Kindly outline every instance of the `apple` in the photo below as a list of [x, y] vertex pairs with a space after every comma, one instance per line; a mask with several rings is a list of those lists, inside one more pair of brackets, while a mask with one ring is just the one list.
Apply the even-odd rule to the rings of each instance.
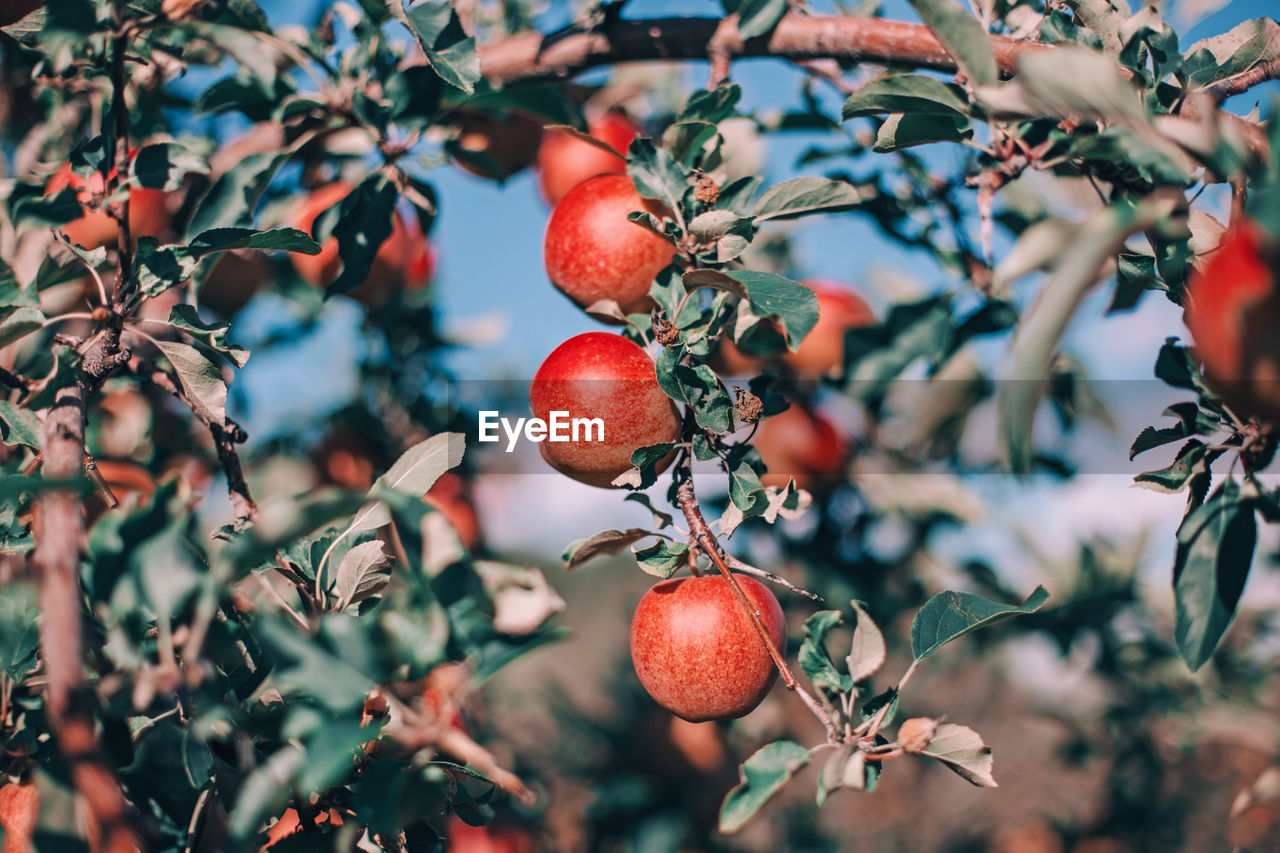
[[493, 180], [502, 181], [532, 165], [537, 159], [542, 137], [542, 125], [532, 117], [518, 113], [497, 116], [471, 110], [459, 111], [456, 126], [456, 135], [449, 146], [459, 167], [472, 175]]
[[34, 782], [29, 781], [21, 783], [7, 782], [0, 787], [0, 826], [4, 831], [4, 840], [0, 853], [30, 853], [40, 810], [40, 797], [38, 789]]
[[448, 850], [452, 853], [534, 853], [535, 845], [529, 834], [513, 826], [490, 824], [478, 827], [470, 826], [455, 815], [449, 819], [447, 830]]
[[612, 111], [588, 121], [589, 134], [619, 153], [615, 156], [597, 146], [565, 133], [552, 131], [544, 133], [537, 156], [540, 190], [547, 203], [554, 206], [576, 186], [587, 179], [603, 173], [622, 171], [625, 167], [625, 154], [631, 142], [639, 133], [638, 127], [621, 112]]
[[818, 378], [842, 367], [844, 360], [844, 335], [848, 329], [874, 324], [877, 320], [869, 305], [854, 291], [842, 285], [826, 281], [815, 280], [802, 282], [813, 289], [818, 299], [819, 317], [817, 323], [802, 340], [795, 351], [783, 354], [782, 360], [791, 366], [797, 375], [806, 378]]
[[1256, 416], [1273, 420], [1280, 419], [1280, 346], [1273, 330], [1280, 311], [1280, 294], [1276, 293], [1277, 275], [1280, 265], [1280, 251], [1256, 223], [1245, 220], [1228, 228], [1215, 249], [1193, 273], [1187, 286], [1185, 319], [1207, 380], [1242, 417]]
[[[347, 295], [370, 306], [384, 303], [397, 288], [420, 289], [430, 282], [435, 270], [435, 254], [416, 222], [410, 222], [397, 210], [394, 215], [392, 234], [379, 247], [367, 278]], [[290, 260], [303, 280], [315, 287], [326, 287], [338, 278], [342, 268], [337, 237], [331, 237], [322, 243], [321, 250], [317, 255], [290, 253]], [[353, 188], [349, 183], [335, 182], [317, 189], [296, 205], [291, 220], [292, 226], [310, 234], [316, 218], [325, 211], [340, 204]]]
[[765, 486], [784, 487], [789, 478], [794, 478], [799, 487], [813, 491], [832, 485], [843, 476], [843, 467], [848, 455], [848, 443], [828, 418], [815, 410], [794, 402], [785, 411], [762, 420], [751, 442], [761, 454], [769, 472], [760, 479]]
[[[807, 280], [800, 282], [813, 290], [818, 300], [819, 317], [814, 326], [802, 340], [796, 350], [783, 353], [778, 357], [800, 378], [817, 379], [839, 369], [844, 364], [844, 335], [848, 329], [875, 324], [876, 318], [870, 307], [858, 293], [840, 284], [821, 280]], [[744, 353], [726, 336], [721, 341], [711, 363], [718, 372], [727, 376], [745, 376], [759, 373], [764, 365], [762, 359]]]
[[[103, 196], [107, 190], [107, 183], [100, 172], [95, 172], [87, 177], [72, 171], [70, 164], [66, 164], [51, 176], [45, 187], [45, 195], [53, 195], [68, 187], [74, 190], [83, 210], [83, 216], [64, 224], [59, 229], [72, 243], [91, 250], [101, 247], [115, 248], [118, 237], [117, 222], [106, 209], [90, 207], [95, 199]], [[168, 228], [169, 218], [163, 190], [135, 187], [129, 189], [129, 217], [130, 235], [135, 242], [139, 236], [162, 237]], [[118, 172], [113, 168], [110, 172], [110, 179], [114, 181]]]
[[258, 292], [272, 286], [276, 271], [273, 263], [262, 252], [253, 250], [235, 250], [220, 253], [199, 287], [197, 296], [201, 306], [210, 308], [222, 317], [231, 318], [238, 314]]
[[628, 176], [621, 174], [606, 174], [590, 178], [577, 186], [557, 204], [550, 217], [544, 239], [544, 259], [548, 276], [553, 285], [579, 306], [585, 308], [602, 299], [614, 299], [625, 313], [645, 312], [652, 305], [649, 294], [651, 284], [658, 273], [671, 262], [676, 248], [643, 226], [626, 219], [631, 211], [647, 211], [660, 217], [667, 212], [661, 203], [641, 198]]
[[454, 529], [463, 545], [470, 551], [475, 551], [481, 545], [482, 535], [479, 518], [466, 481], [455, 472], [446, 472], [440, 476], [423, 497], [424, 501], [441, 513]]
[[[658, 704], [689, 722], [734, 719], [755, 710], [772, 686], [778, 674], [770, 654], [754, 628], [753, 623], [723, 576], [706, 575], [665, 580], [652, 586], [640, 600], [631, 622], [630, 645], [634, 668], [643, 686]], [[778, 653], [785, 653], [786, 633], [783, 612], [773, 592], [751, 577], [734, 575], [750, 603], [758, 613]]]
[[[106, 483], [121, 507], [134, 507], [142, 505], [149, 501], [156, 488], [156, 481], [144, 467], [132, 462], [109, 460], [96, 460], [95, 465], [99, 474]], [[108, 510], [105, 500], [96, 489], [86, 501], [86, 520], [91, 524]]]
[[[642, 347], [620, 335], [593, 331], [570, 338], [549, 354], [537, 371], [530, 387], [530, 406], [535, 417], [548, 421], [552, 411], [567, 412], [567, 418], [602, 418], [604, 425], [603, 440], [593, 441], [599, 435], [580, 433], [579, 440], [563, 442], [543, 441], [539, 445], [543, 457], [552, 467], [572, 478], [591, 485], [609, 487], [614, 479], [631, 468], [631, 451], [644, 446], [678, 441], [681, 429], [676, 408], [658, 385], [653, 361]], [[670, 461], [671, 455], [657, 467], [664, 468]]]

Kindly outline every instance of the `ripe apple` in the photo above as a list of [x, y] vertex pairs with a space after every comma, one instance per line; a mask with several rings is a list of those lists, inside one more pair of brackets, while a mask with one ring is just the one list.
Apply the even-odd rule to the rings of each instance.
[[[368, 305], [377, 305], [386, 301], [396, 289], [402, 287], [412, 290], [421, 288], [430, 282], [435, 270], [435, 253], [415, 221], [410, 223], [398, 210], [394, 214], [393, 231], [378, 249], [367, 279], [347, 294]], [[302, 279], [316, 287], [326, 287], [338, 278], [342, 268], [337, 237], [331, 237], [322, 243], [321, 251], [315, 255], [292, 253], [288, 256]], [[354, 187], [342, 181], [320, 187], [298, 203], [292, 217], [292, 226], [310, 234], [315, 219], [323, 212], [339, 204]]]
[[1256, 223], [1246, 220], [1229, 228], [1191, 277], [1187, 288], [1185, 319], [1208, 382], [1242, 415], [1280, 420], [1280, 345], [1273, 331], [1280, 306], [1276, 274], [1280, 267], [1280, 251]]
[[818, 378], [840, 368], [844, 362], [844, 336], [847, 329], [871, 325], [877, 321], [869, 305], [854, 291], [837, 283], [815, 280], [803, 282], [813, 289], [818, 299], [819, 317], [817, 323], [801, 341], [796, 351], [785, 353], [781, 358], [800, 376], [806, 378]]
[[221, 253], [200, 285], [197, 295], [201, 306], [210, 308], [223, 317], [230, 318], [239, 313], [256, 293], [272, 286], [276, 271], [272, 261], [261, 252], [253, 250], [235, 250]]
[[424, 501], [441, 513], [454, 529], [463, 545], [470, 551], [475, 551], [482, 543], [482, 533], [476, 507], [471, 497], [467, 482], [456, 473], [446, 472], [440, 476], [423, 497]]
[[[651, 587], [640, 600], [631, 623], [630, 643], [633, 665], [644, 688], [659, 704], [690, 723], [738, 718], [757, 708], [773, 684], [778, 674], [769, 652], [755, 630], [752, 621], [722, 575], [709, 575], [665, 580]], [[747, 598], [758, 613], [776, 649], [785, 653], [786, 633], [782, 610], [772, 591], [751, 577], [735, 575]]]
[[763, 420], [751, 442], [761, 454], [769, 472], [760, 479], [765, 486], [784, 487], [789, 478], [794, 478], [799, 487], [812, 491], [833, 485], [842, 475], [844, 463], [848, 454], [848, 443], [828, 418], [817, 411], [794, 402], [783, 412]]
[[[117, 242], [118, 229], [116, 221], [105, 208], [94, 208], [89, 206], [95, 198], [105, 194], [108, 185], [99, 171], [87, 177], [72, 171], [70, 164], [66, 164], [51, 176], [45, 187], [45, 195], [53, 195], [68, 187], [74, 190], [84, 212], [82, 216], [61, 226], [60, 230], [72, 243], [87, 249], [95, 249], [101, 247], [114, 248]], [[165, 202], [165, 193], [161, 190], [133, 186], [129, 191], [129, 218], [130, 234], [135, 242], [139, 236], [161, 237], [168, 228], [169, 216]], [[117, 173], [114, 167], [110, 172], [111, 180], [115, 179]]]
[[622, 113], [613, 111], [588, 121], [589, 134], [618, 152], [618, 156], [613, 156], [599, 147], [564, 133], [552, 131], [544, 134], [537, 156], [540, 190], [547, 203], [554, 206], [581, 182], [596, 175], [625, 170], [625, 154], [631, 142], [638, 134], [638, 128]]
[[[817, 379], [844, 365], [844, 333], [849, 329], [873, 324], [877, 321], [869, 305], [854, 291], [840, 284], [818, 280], [807, 280], [800, 282], [813, 289], [818, 300], [819, 317], [814, 326], [802, 340], [795, 352], [786, 351], [779, 357], [800, 378]], [[717, 371], [726, 376], [745, 376], [759, 373], [763, 366], [762, 360], [743, 352], [727, 337], [722, 339], [713, 359], [713, 365]]]
[[[604, 423], [603, 441], [585, 440], [599, 436], [580, 434], [578, 441], [556, 442], [545, 440], [538, 445], [544, 458], [554, 468], [572, 478], [591, 485], [606, 487], [618, 476], [631, 468], [630, 453], [640, 447], [679, 440], [681, 423], [674, 405], [657, 384], [654, 363], [641, 347], [620, 335], [593, 331], [570, 338], [554, 350], [540, 366], [530, 386], [530, 404], [534, 416], [548, 421], [552, 411], [567, 412], [569, 418], [601, 418]], [[657, 467], [666, 468], [671, 456]]]
[[487, 179], [502, 181], [532, 165], [537, 160], [542, 134], [542, 125], [532, 117], [518, 113], [497, 116], [469, 110], [459, 112], [456, 124], [456, 135], [450, 146], [458, 166], [468, 173]]
[[447, 849], [452, 853], [532, 853], [536, 849], [532, 838], [524, 831], [512, 826], [490, 824], [474, 828], [455, 816], [449, 819], [447, 830], [448, 844]]
[[590, 178], [577, 186], [557, 204], [550, 217], [544, 239], [544, 259], [548, 276], [553, 285], [583, 309], [602, 299], [614, 299], [625, 313], [645, 312], [652, 303], [649, 297], [650, 285], [657, 274], [670, 263], [675, 252], [673, 246], [642, 226], [627, 219], [628, 212], [647, 211], [661, 217], [666, 211], [660, 203], [641, 198], [630, 178], [622, 174], [606, 174]]
[[0, 787], [0, 826], [4, 831], [4, 840], [0, 853], [29, 853], [32, 849], [32, 841], [39, 816], [40, 802], [39, 790], [33, 781], [19, 783], [9, 782]]

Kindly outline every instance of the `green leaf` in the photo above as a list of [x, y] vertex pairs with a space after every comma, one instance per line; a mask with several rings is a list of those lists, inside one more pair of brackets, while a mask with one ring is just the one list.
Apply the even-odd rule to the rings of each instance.
[[175, 143], [153, 143], [142, 147], [138, 152], [131, 166], [131, 180], [142, 187], [170, 191], [178, 190], [182, 187], [185, 177], [190, 174], [208, 174], [209, 165], [203, 158], [188, 150], [185, 146]]
[[1251, 566], [1257, 535], [1253, 501], [1242, 498], [1240, 488], [1230, 476], [1203, 504], [1189, 513], [1179, 526], [1173, 576], [1175, 600], [1175, 639], [1182, 656], [1192, 670], [1198, 670], [1213, 654], [1232, 621]]
[[646, 489], [653, 485], [658, 475], [657, 466], [660, 461], [668, 457], [676, 445], [674, 441], [641, 447], [633, 450], [630, 459], [634, 468], [628, 470], [613, 481], [613, 485], [633, 489]]
[[847, 98], [842, 111], [843, 121], [862, 116], [895, 113], [915, 115], [950, 115], [967, 116], [970, 109], [968, 98], [962, 87], [927, 76], [914, 74], [898, 74], [873, 79], [855, 91]]
[[851, 650], [846, 660], [850, 681], [856, 684], [873, 676], [885, 662], [887, 649], [882, 632], [856, 600], [852, 604], [856, 621]]
[[996, 62], [987, 33], [977, 19], [971, 16], [968, 11], [954, 0], [910, 0], [911, 4], [930, 29], [954, 57], [960, 69], [974, 86], [998, 83], [999, 77]]
[[397, 492], [417, 499], [426, 493], [444, 472], [460, 464], [465, 450], [465, 436], [460, 433], [447, 432], [434, 435], [420, 442], [404, 452], [388, 471], [377, 479], [367, 495], [374, 501], [360, 510], [352, 520], [344, 535], [375, 529], [390, 522], [391, 514], [380, 498], [386, 491]]
[[43, 448], [42, 432], [43, 428], [39, 418], [33, 412], [20, 408], [11, 402], [0, 400], [0, 442], [10, 446], [21, 445], [29, 447], [38, 452]]
[[398, 195], [395, 187], [382, 173], [375, 173], [360, 183], [335, 206], [319, 214], [312, 225], [312, 235], [320, 244], [331, 235], [338, 240], [339, 256], [343, 265], [341, 273], [326, 289], [326, 296], [341, 294], [359, 287], [368, 277], [378, 251], [393, 232], [395, 208]]
[[[405, 9], [410, 30], [416, 38], [433, 70], [448, 84], [470, 95], [481, 78], [481, 69], [474, 38], [467, 36], [451, 4], [440, 2], [420, 2]], [[398, 4], [402, 0], [392, 0]]]
[[766, 745], [753, 754], [741, 767], [740, 783], [726, 794], [719, 815], [719, 830], [724, 833], [736, 832], [779, 790], [802, 768], [810, 762], [810, 751], [798, 744], [783, 740]]
[[757, 223], [769, 220], [783, 220], [823, 212], [828, 213], [853, 209], [864, 201], [861, 191], [849, 182], [814, 176], [808, 176], [791, 179], [771, 187], [762, 194], [756, 204], [754, 213]]
[[867, 755], [856, 742], [843, 744], [834, 751], [824, 766], [819, 776], [816, 798], [819, 807], [823, 806], [831, 793], [843, 789], [862, 791], [867, 789]]
[[237, 227], [251, 228], [253, 224], [253, 213], [262, 195], [282, 165], [290, 159], [292, 151], [248, 155], [219, 177], [201, 199], [187, 226], [185, 235], [188, 240], [216, 229]]
[[911, 626], [911, 645], [916, 662], [923, 660], [942, 646], [973, 631], [1014, 616], [1038, 612], [1050, 596], [1043, 587], [1039, 587], [1020, 605], [1009, 605], [989, 600], [972, 593], [946, 591], [933, 596], [917, 613]]
[[843, 624], [843, 617], [839, 610], [824, 610], [815, 613], [807, 618], [803, 626], [804, 636], [798, 655], [800, 666], [815, 687], [831, 697], [848, 692], [853, 687], [853, 681], [848, 675], [839, 671], [830, 658], [825, 647], [826, 636], [835, 628]]
[[692, 94], [678, 118], [678, 122], [704, 122], [716, 124], [735, 115], [735, 107], [741, 96], [741, 88], [736, 84], [726, 84], [709, 91], [703, 90]]
[[227, 322], [206, 323], [200, 319], [193, 305], [179, 304], [170, 309], [169, 325], [188, 334], [225, 357], [238, 368], [243, 368], [250, 357], [249, 351], [227, 341], [232, 325]]
[[939, 725], [928, 746], [922, 753], [938, 760], [975, 786], [992, 788], [999, 787], [991, 773], [994, 761], [991, 748], [986, 745], [979, 734], [966, 726], [944, 723]]
[[878, 153], [887, 153], [925, 144], [940, 142], [958, 142], [972, 138], [973, 132], [965, 118], [947, 115], [912, 115], [893, 114], [879, 128], [873, 150]]
[[794, 350], [818, 321], [818, 300], [813, 290], [807, 286], [775, 274], [741, 270], [725, 272], [727, 277], [737, 282], [745, 288], [751, 313], [756, 317], [777, 319], [786, 335], [789, 347]]
[[686, 169], [665, 149], [656, 147], [651, 139], [638, 136], [631, 144], [627, 153], [627, 172], [641, 197], [657, 199], [673, 210], [678, 208], [688, 186]]
[[1148, 450], [1195, 435], [1211, 435], [1220, 429], [1220, 421], [1216, 416], [1204, 411], [1194, 402], [1184, 402], [1167, 407], [1162, 414], [1167, 417], [1176, 417], [1180, 422], [1172, 427], [1157, 429], [1148, 425], [1136, 438], [1130, 448], [1129, 455], [1130, 460]]
[[688, 564], [688, 546], [682, 542], [670, 542], [664, 539], [659, 539], [653, 544], [637, 550], [635, 554], [639, 567], [647, 573], [663, 579], [669, 578], [676, 572]]
[[0, 348], [5, 347], [42, 328], [46, 318], [44, 314], [37, 308], [24, 307], [16, 310], [9, 314], [0, 324]]
[[639, 528], [630, 528], [626, 530], [607, 530], [585, 539], [576, 540], [567, 547], [561, 555], [566, 564], [566, 570], [570, 571], [599, 556], [616, 554], [641, 539], [654, 535], [651, 531]]
[[334, 575], [334, 587], [333, 592], [336, 597], [336, 609], [344, 609], [378, 595], [386, 588], [391, 576], [390, 560], [383, 550], [383, 543], [375, 539], [355, 545], [344, 555]]
[[1212, 73], [1196, 75], [1192, 82], [1198, 87], [1245, 74], [1263, 62], [1274, 61], [1280, 53], [1280, 24], [1269, 18], [1260, 18], [1239, 23], [1228, 32], [1192, 43], [1185, 55], [1190, 60], [1203, 52], [1211, 60], [1205, 64], [1213, 68]]
[[219, 425], [225, 423], [225, 408], [227, 389], [220, 370], [208, 357], [190, 345], [166, 340], [156, 340], [155, 344], [170, 362], [186, 397], [190, 402], [198, 415], [212, 424]]
[[0, 588], [0, 669], [11, 681], [19, 683], [25, 675], [36, 667], [39, 642], [38, 630], [40, 615], [37, 590], [32, 583], [10, 583]]
[[763, 36], [771, 32], [789, 9], [789, 0], [746, 0], [739, 7], [738, 33], [744, 40]]
[[1134, 479], [1136, 485], [1164, 493], [1175, 493], [1187, 488], [1198, 476], [1209, 474], [1209, 465], [1226, 451], [1220, 450], [1211, 450], [1203, 443], [1197, 440], [1192, 440], [1180, 448], [1174, 461], [1166, 468], [1137, 474]]
[[1001, 438], [1008, 463], [1015, 472], [1026, 472], [1033, 458], [1032, 425], [1058, 347], [1067, 326], [1085, 298], [1099, 282], [1099, 273], [1105, 263], [1114, 257], [1131, 235], [1153, 227], [1176, 209], [1172, 198], [1154, 196], [1141, 201], [1123, 200], [1094, 214], [1081, 226], [1069, 252], [1064, 252], [1041, 287], [1037, 299], [1020, 320], [1007, 360], [1009, 367], [1001, 387], [998, 404], [1001, 423]]

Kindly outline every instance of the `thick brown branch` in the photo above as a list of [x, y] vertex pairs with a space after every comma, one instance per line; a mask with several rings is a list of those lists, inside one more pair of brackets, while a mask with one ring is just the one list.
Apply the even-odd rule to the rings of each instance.
[[233, 508], [237, 527], [242, 527], [255, 517], [257, 508], [251, 497], [235, 445], [247, 439], [244, 430], [229, 417], [221, 424], [209, 420], [193, 404], [170, 374], [152, 362], [139, 356], [129, 358], [129, 370], [138, 377], [150, 382], [173, 396], [189, 408], [198, 420], [208, 428], [213, 439], [218, 457], [227, 480], [229, 497]]
[[[745, 40], [720, 18], [669, 18], [616, 22], [591, 30], [570, 29], [551, 34], [522, 33], [480, 49], [482, 73], [493, 82], [502, 83], [549, 77], [570, 77], [595, 67], [631, 61], [654, 60], [711, 60], [725, 66], [736, 58], [772, 58], [800, 62], [821, 59], [867, 62], [951, 72], [959, 69], [948, 51], [925, 25], [863, 16], [824, 16], [787, 14], [768, 37]], [[1021, 54], [1055, 49], [1050, 45], [992, 34], [989, 39], [1001, 76], [1015, 75]], [[1280, 58], [1209, 88], [1220, 100], [1280, 75]], [[1222, 117], [1237, 127], [1255, 153], [1265, 158], [1269, 149], [1265, 135], [1258, 126], [1226, 112]], [[1185, 117], [1195, 119], [1195, 107], [1181, 111]]]
[[[594, 67], [636, 60], [707, 60], [714, 50], [731, 58], [767, 57], [795, 61], [829, 58], [955, 71], [957, 66], [947, 50], [925, 25], [861, 16], [788, 15], [784, 16], [769, 36], [744, 41], [735, 29], [722, 29], [720, 18], [670, 18], [617, 22], [591, 31], [567, 30], [552, 34], [524, 33], [480, 50], [482, 73], [492, 81], [506, 83], [529, 78], [570, 76]], [[992, 35], [991, 41], [1001, 73], [1013, 74], [1019, 53], [1047, 48], [1041, 44]]]
[[[93, 711], [94, 697], [83, 681], [79, 564], [86, 536], [82, 502], [76, 491], [58, 490], [44, 493], [38, 502], [39, 524], [33, 561], [39, 573], [41, 613], [40, 646], [46, 677], [46, 699], [49, 724], [76, 786], [90, 808], [102, 832], [104, 850], [113, 853], [131, 853], [140, 847], [127, 821], [128, 805], [111, 769], [97, 747]], [[70, 480], [81, 476], [85, 457], [84, 439], [86, 391], [101, 377], [91, 377], [59, 391], [45, 421], [44, 476], [49, 479]]]
[[1280, 57], [1276, 57], [1259, 64], [1245, 72], [1211, 84], [1206, 90], [1220, 103], [1227, 98], [1244, 92], [1256, 86], [1271, 80], [1280, 79]]

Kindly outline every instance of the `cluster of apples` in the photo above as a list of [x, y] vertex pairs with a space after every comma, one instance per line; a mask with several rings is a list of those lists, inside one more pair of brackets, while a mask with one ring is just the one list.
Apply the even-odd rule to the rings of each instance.
[[[548, 134], [539, 156], [541, 192], [553, 206], [544, 238], [544, 260], [549, 281], [581, 309], [611, 299], [626, 314], [644, 312], [653, 305], [649, 292], [654, 278], [673, 261], [674, 246], [627, 218], [630, 212], [646, 211], [660, 218], [671, 213], [658, 203], [640, 196], [626, 172], [622, 153], [638, 132], [623, 116], [614, 113], [591, 125], [592, 135], [619, 154], [570, 136]], [[771, 654], [726, 576], [709, 575], [664, 580], [645, 592], [632, 618], [630, 641], [633, 664], [643, 686], [659, 704], [692, 723], [741, 717], [759, 705], [778, 676]], [[654, 362], [643, 348], [622, 335], [590, 331], [568, 339], [547, 356], [531, 380], [530, 403], [534, 416], [546, 420], [552, 411], [566, 411], [571, 416], [604, 419], [604, 441], [541, 442], [541, 454], [554, 469], [580, 482], [605, 488], [632, 467], [631, 454], [637, 447], [677, 442], [681, 435], [681, 415], [657, 382]], [[829, 420], [810, 407], [796, 406], [764, 422], [755, 442], [775, 473], [769, 482], [780, 485], [792, 474], [806, 487], [819, 477], [835, 477], [847, 456], [847, 443]], [[819, 322], [796, 350], [782, 357], [783, 369], [800, 378], [820, 377], [843, 363], [845, 330], [873, 322], [872, 312], [860, 296], [835, 284], [811, 283], [819, 299]], [[751, 577], [733, 576], [776, 650], [785, 651], [786, 629], [782, 610], [771, 590]], [[766, 365], [725, 343], [719, 357], [721, 372], [733, 375], [757, 372]], [[673, 453], [656, 466], [660, 471], [673, 460]]]

